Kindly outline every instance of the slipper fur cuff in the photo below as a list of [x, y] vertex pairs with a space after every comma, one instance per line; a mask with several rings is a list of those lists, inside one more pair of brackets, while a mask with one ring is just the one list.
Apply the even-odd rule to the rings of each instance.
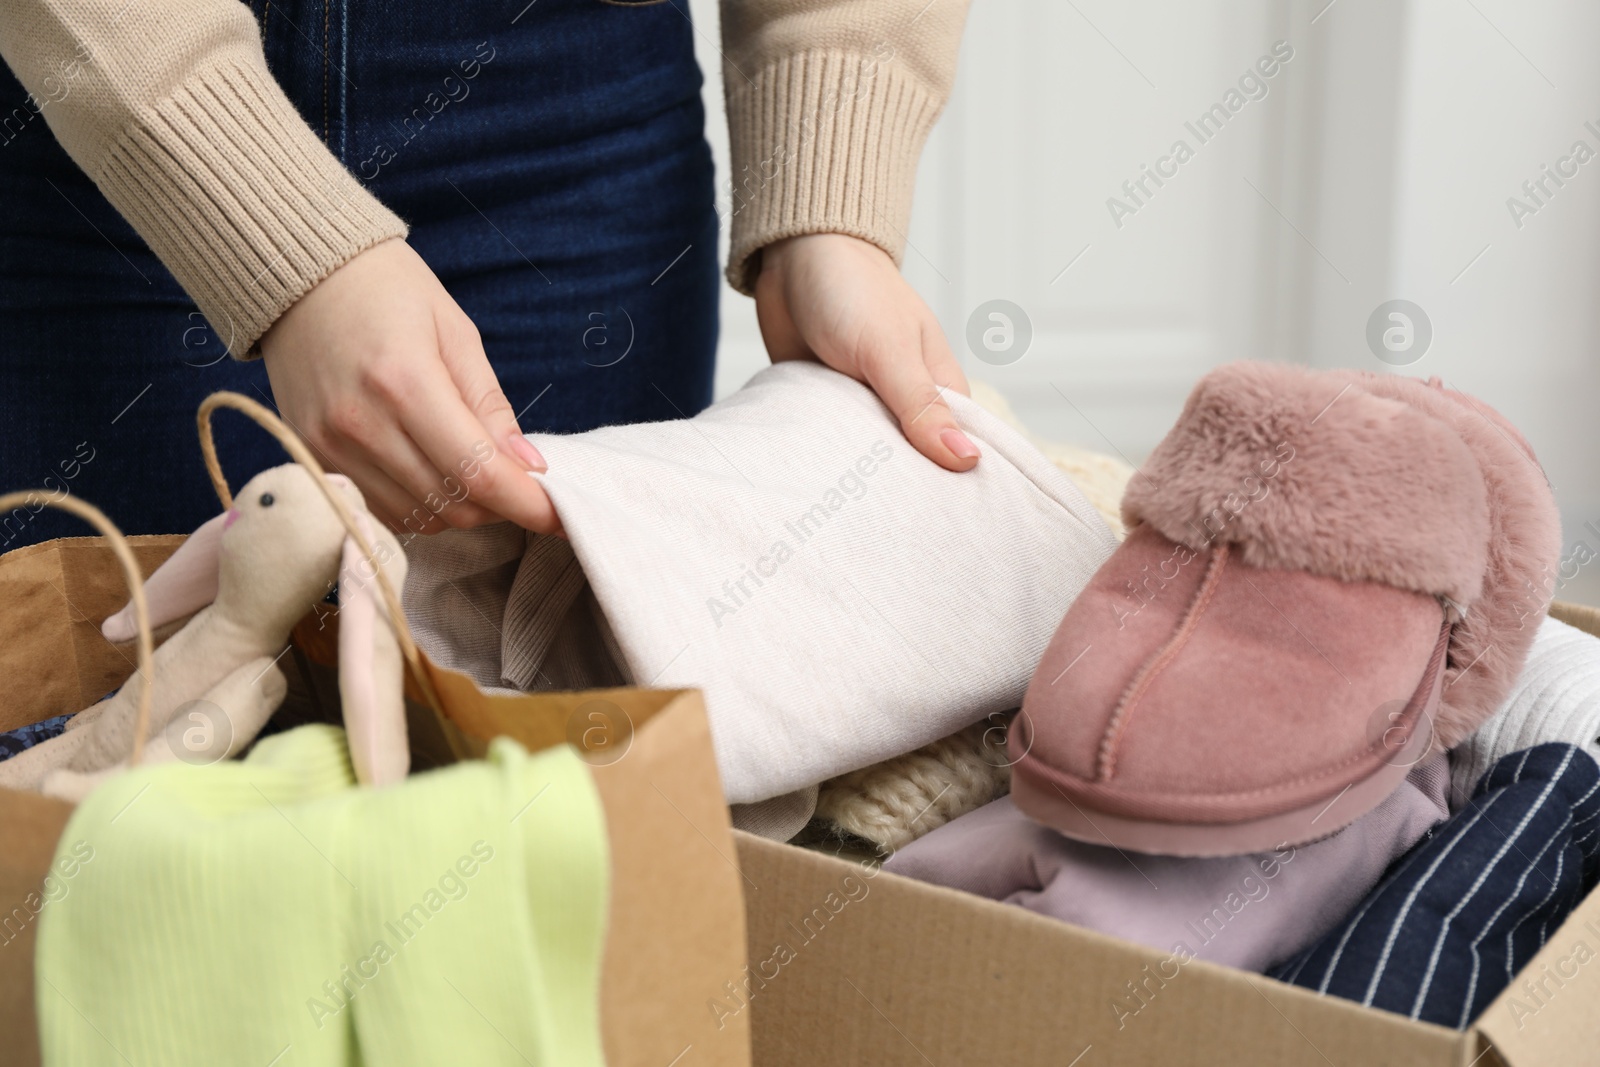
[[1485, 484], [1471, 451], [1454, 427], [1404, 402], [1377, 396], [1346, 377], [1283, 364], [1239, 363], [1220, 368], [1198, 383], [1175, 426], [1130, 483], [1121, 508], [1128, 526], [1145, 521], [1169, 539], [1198, 551], [1220, 541], [1232, 545], [1238, 559], [1255, 567], [1304, 571], [1348, 581], [1372, 581], [1470, 604], [1481, 596], [1490, 533]]

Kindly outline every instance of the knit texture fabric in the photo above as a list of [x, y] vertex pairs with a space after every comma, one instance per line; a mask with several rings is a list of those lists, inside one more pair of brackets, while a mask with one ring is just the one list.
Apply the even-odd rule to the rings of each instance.
[[[296, 111], [267, 68], [257, 24], [247, 6], [234, 0], [166, 0], [158, 4], [110, 0], [14, 0], [0, 5], [0, 52], [59, 141], [191, 295], [233, 355], [243, 358], [283, 311], [334, 269], [378, 241], [406, 235], [406, 226], [346, 171]], [[728, 0], [721, 16], [733, 171], [727, 206], [732, 228], [728, 276], [737, 289], [750, 293], [762, 245], [803, 233], [842, 232], [870, 240], [898, 259], [903, 248], [918, 154], [952, 82], [967, 0]]]
[[198, 768], [176, 763], [130, 771], [94, 791], [73, 814], [57, 849], [56, 867], [69, 889], [42, 912], [36, 969], [39, 1026], [45, 1064], [117, 1063], [335, 1065], [468, 1063], [600, 1066], [599, 983], [608, 880], [605, 818], [587, 768], [567, 745], [531, 757], [509, 738], [494, 741], [488, 758], [418, 775], [385, 790], [356, 788], [342, 730], [315, 724], [262, 740], [247, 759]]
[[1554, 618], [1543, 618], [1526, 661], [1504, 705], [1485, 725], [1450, 753], [1452, 765], [1452, 808], [1463, 807], [1492, 766], [1503, 756], [1551, 741], [1576, 745], [1600, 760], [1600, 639]]
[[276, 318], [322, 278], [367, 247], [407, 232], [403, 222], [374, 198], [344, 169], [300, 116], [267, 69], [258, 26], [246, 5], [228, 0], [170, 0], [159, 4], [125, 3], [120, 0], [21, 0], [0, 6], [0, 53], [36, 101], [56, 138], [179, 281], [235, 356], [244, 356]]
[[836, 830], [868, 841], [887, 855], [937, 828], [1004, 795], [1009, 789], [1010, 773], [1004, 741], [1007, 716], [995, 716], [907, 754], [827, 781], [819, 787], [815, 818]]
[[[634, 685], [703, 689], [725, 795], [734, 805], [765, 801], [909, 751], [1017, 705], [1047, 638], [1073, 597], [1115, 546], [1114, 536], [1074, 484], [1012, 429], [962, 395], [947, 397], [957, 421], [985, 453], [972, 472], [949, 472], [914, 451], [881, 401], [866, 386], [813, 362], [788, 362], [761, 371], [743, 389], [691, 420], [606, 428], [578, 435], [533, 437], [551, 467], [542, 477], [599, 607], [620, 667]], [[528, 652], [573, 608], [546, 591], [563, 587], [546, 569], [568, 567], [559, 550], [545, 553], [520, 530], [503, 525], [418, 539], [410, 545], [405, 599], [416, 639], [434, 660], [489, 684], [542, 683]]]
[[[887, 855], [950, 821], [987, 804], [1009, 791], [1010, 761], [1005, 752], [1005, 719], [993, 717], [912, 752], [821, 783], [815, 813], [825, 835], [847, 834], [865, 840]], [[1070, 477], [1120, 540], [1124, 533], [1120, 518], [1120, 500], [1134, 469], [1120, 459], [1065, 444], [1042, 440], [1028, 432], [1000, 393], [986, 382], [972, 381], [972, 398], [1022, 435]]]
[[728, 0], [722, 4], [723, 55], [731, 151], [730, 199], [731, 229], [727, 277], [736, 290], [753, 293], [761, 247], [783, 238], [818, 232], [842, 232], [874, 243], [900, 261], [906, 239], [916, 169], [922, 146], [951, 89], [967, 0], [929, 4], [922, 0]]

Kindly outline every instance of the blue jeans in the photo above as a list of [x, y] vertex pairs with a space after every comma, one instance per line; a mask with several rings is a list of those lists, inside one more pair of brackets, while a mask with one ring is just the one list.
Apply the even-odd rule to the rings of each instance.
[[[263, 31], [269, 67], [309, 125], [370, 190], [412, 226], [410, 242], [479, 328], [485, 349], [524, 430], [564, 432], [693, 414], [710, 402], [719, 291], [712, 170], [686, 0], [643, 6], [576, 0], [438, 5], [411, 0], [249, 0]], [[218, 511], [198, 450], [193, 414], [202, 397], [219, 388], [270, 398], [263, 366], [235, 362], [176, 282], [35, 117], [0, 131], [0, 430], [0, 490], [30, 487], [69, 491], [102, 508], [128, 532], [187, 532]], [[287, 458], [272, 439], [239, 416], [224, 411], [216, 417], [220, 457], [233, 485]], [[55, 510], [0, 516], [0, 552], [51, 537], [89, 532]], [[0, 114], [24, 105], [25, 90], [0, 67]]]

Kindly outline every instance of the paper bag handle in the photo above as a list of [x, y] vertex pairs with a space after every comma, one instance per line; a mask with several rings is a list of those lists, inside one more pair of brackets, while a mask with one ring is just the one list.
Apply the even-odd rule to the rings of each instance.
[[0, 495], [0, 514], [8, 513], [16, 508], [38, 504], [57, 508], [75, 515], [94, 527], [105, 537], [121, 566], [133, 608], [137, 630], [137, 668], [139, 692], [130, 765], [137, 765], [141, 760], [150, 718], [153, 638], [141, 572], [124, 535], [99, 509], [70, 495], [60, 496], [36, 490], [24, 490]]
[[406, 663], [432, 709], [442, 714], [444, 708], [421, 661], [397, 593], [376, 558], [372, 547], [361, 530], [343, 495], [328, 479], [320, 464], [300, 437], [272, 411], [247, 396], [228, 391], [218, 391], [207, 397], [198, 408], [197, 424], [204, 461], [214, 488], [224, 509], [233, 507], [233, 497], [220, 466], [211, 426], [211, 415], [218, 407], [227, 407], [241, 412], [275, 437], [293, 459], [308, 471], [373, 570]]

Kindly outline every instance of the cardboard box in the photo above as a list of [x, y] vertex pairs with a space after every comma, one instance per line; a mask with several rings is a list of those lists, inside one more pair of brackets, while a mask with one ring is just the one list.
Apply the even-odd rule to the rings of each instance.
[[[607, 815], [612, 861], [609, 925], [602, 970], [601, 1017], [607, 1062], [613, 1065], [742, 1067], [750, 1061], [749, 1018], [718, 1026], [705, 1012], [702, 993], [741, 971], [744, 955], [742, 884], [700, 694], [696, 691], [621, 689], [510, 698], [474, 707], [472, 720], [441, 726], [429, 711], [408, 707], [416, 768], [484, 750], [491, 737], [507, 733], [535, 750], [568, 740], [569, 726], [586, 705], [604, 707], [612, 742], [626, 738], [626, 749], [590, 767]], [[0, 709], [0, 730], [80, 710], [123, 682], [133, 671], [132, 653], [104, 642], [96, 625], [127, 599], [114, 559], [98, 538], [72, 538], [0, 555], [0, 672], [9, 682]], [[72, 808], [63, 801], [0, 789], [0, 1063], [20, 1066], [40, 1062], [34, 1008], [33, 956], [44, 875]], [[327, 657], [332, 630], [303, 627], [295, 654], [279, 660], [291, 682], [284, 714], [309, 720], [337, 715], [337, 686], [316, 659]], [[147, 574], [183, 541], [182, 537], [129, 538]], [[458, 676], [435, 676], [436, 685], [471, 684]]]
[[[1600, 1063], [1600, 968], [1580, 967], [1531, 1015], [1514, 984], [1464, 1033], [1422, 1023], [1202, 961], [1187, 962], [1173, 979], [1160, 979], [1161, 953], [978, 897], [880, 872], [874, 867], [730, 831], [716, 784], [704, 713], [696, 693], [617, 689], [605, 693], [543, 695], [546, 725], [596, 697], [610, 700], [633, 720], [633, 747], [626, 758], [594, 771], [611, 824], [615, 871], [601, 996], [608, 1062], [673, 1067], [752, 1062], [767, 1067], [850, 1065], [1052, 1064], [1056, 1067], [1099, 1067], [1106, 1064], [1307, 1064], [1483, 1066]], [[0, 558], [0, 601], [41, 621], [0, 641], [0, 667], [35, 682], [25, 703], [0, 706], [0, 729], [84, 706], [124, 679], [133, 665], [100, 638], [93, 622], [121, 604], [120, 580], [94, 538], [42, 545], [26, 572], [6, 565], [27, 550]], [[71, 808], [56, 801], [11, 792], [0, 828], [0, 899], [8, 908], [36, 890]], [[0, 1021], [8, 1065], [38, 1062], [32, 1003], [32, 923], [0, 947]], [[1581, 904], [1526, 970], [1563, 974], [1577, 946], [1600, 947], [1600, 893]], [[462, 737], [442, 738], [413, 718], [413, 743], [424, 762], [504, 731], [542, 747], [559, 737], [527, 735], [527, 723], [485, 721], [463, 725]], [[328, 682], [309, 657], [296, 656], [296, 692], [312, 704], [329, 699]], [[1600, 635], [1600, 609], [1557, 604], [1553, 615]], [[181, 538], [133, 538], [143, 566], [154, 567]]]
[[[1523, 972], [1558, 975], [1542, 1005], [1533, 1004], [1515, 982], [1463, 1033], [1215, 964], [1191, 960], [1171, 978], [1166, 954], [987, 899], [877, 871], [875, 867], [735, 832], [747, 898], [748, 964], [734, 986], [713, 990], [704, 1010], [728, 1026], [754, 1019], [754, 1062], [761, 1067], [862, 1064], [890, 1067], [964, 1064], [1099, 1067], [1110, 1065], [1336, 1065], [1340, 1067], [1478, 1067], [1600, 1063], [1600, 967], [1573, 966], [1574, 952], [1600, 948], [1600, 893], [1586, 899]], [[1558, 603], [1552, 614], [1600, 636], [1600, 610]]]

